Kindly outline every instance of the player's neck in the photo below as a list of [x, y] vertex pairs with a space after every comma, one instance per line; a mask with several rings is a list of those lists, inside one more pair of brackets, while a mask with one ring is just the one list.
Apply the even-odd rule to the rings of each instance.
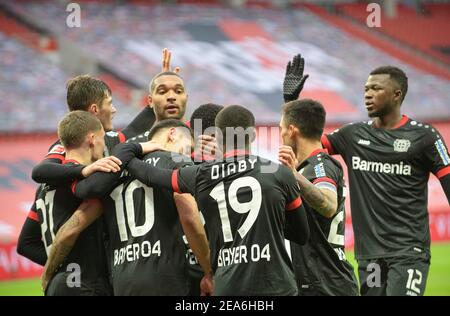
[[375, 126], [379, 128], [390, 129], [391, 129], [398, 125], [400, 121], [401, 121], [403, 117], [400, 111], [401, 110], [398, 110], [383, 116], [377, 117], [374, 120]]
[[91, 155], [90, 150], [86, 150], [85, 148], [80, 148], [76, 149], [66, 150], [66, 155], [65, 159], [68, 160], [74, 160], [84, 165], [88, 165], [92, 163]]
[[304, 161], [315, 151], [319, 149], [323, 149], [321, 142], [302, 138], [298, 137], [300, 138], [297, 138], [297, 148], [296, 157], [300, 165]]
[[171, 145], [167, 140], [167, 138], [165, 134], [163, 133], [158, 133], [150, 140], [156, 142], [162, 146], [166, 151], [172, 151], [172, 149], [173, 149]]

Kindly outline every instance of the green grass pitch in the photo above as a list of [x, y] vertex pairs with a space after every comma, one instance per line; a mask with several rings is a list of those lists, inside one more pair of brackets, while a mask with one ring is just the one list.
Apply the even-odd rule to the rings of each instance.
[[[450, 243], [436, 243], [432, 245], [432, 254], [431, 265], [425, 295], [431, 296], [435, 295], [442, 296], [450, 296]], [[40, 279], [27, 279], [29, 280], [7, 281], [0, 281], [0, 296], [37, 296], [42, 295], [40, 288]], [[355, 268], [356, 273], [356, 261], [355, 263], [353, 252], [348, 251], [346, 255]]]

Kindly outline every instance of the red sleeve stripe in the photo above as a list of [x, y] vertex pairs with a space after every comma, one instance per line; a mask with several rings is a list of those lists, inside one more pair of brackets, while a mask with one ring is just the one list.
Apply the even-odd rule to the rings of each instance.
[[174, 191], [175, 192], [181, 194], [182, 192], [180, 190], [178, 183], [178, 170], [174, 170], [172, 174], [172, 179], [171, 177], [172, 183], [172, 187]]
[[296, 209], [302, 205], [302, 201], [300, 197], [299, 197], [290, 203], [286, 205], [286, 211], [291, 211]]
[[332, 179], [327, 177], [323, 177], [315, 179], [312, 183], [314, 184], [322, 182], [327, 182], [333, 184], [336, 188], [337, 186], [336, 182]]
[[439, 179], [440, 179], [445, 176], [449, 174], [450, 174], [450, 166], [446, 166], [448, 167], [445, 167], [440, 170], [436, 173], [436, 177]]
[[58, 159], [62, 161], [65, 160], [65, 156], [64, 155], [56, 154], [52, 154], [48, 155], [44, 158], [47, 159]]
[[332, 155], [334, 155], [334, 151], [332, 146], [327, 136], [328, 135], [323, 135], [321, 138], [322, 145], [327, 149], [329, 154]]
[[28, 218], [30, 218], [30, 219], [35, 221], [39, 223], [38, 215], [36, 211], [32, 210], [30, 210], [28, 214]]
[[126, 138], [124, 134], [120, 131], [118, 131], [118, 135], [120, 143], [122, 143], [126, 141]]
[[73, 195], [74, 193], [75, 195], [75, 189], [78, 181], [76, 180], [72, 183], [71, 187]]

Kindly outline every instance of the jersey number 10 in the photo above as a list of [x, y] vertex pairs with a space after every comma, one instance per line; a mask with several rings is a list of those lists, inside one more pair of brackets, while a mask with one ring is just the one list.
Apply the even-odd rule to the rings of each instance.
[[[124, 184], [120, 185], [113, 190], [110, 195], [115, 202], [116, 216], [120, 238], [122, 242], [129, 240], [126, 226], [125, 214], [126, 212], [128, 225], [132, 237], [139, 237], [148, 233], [152, 228], [154, 224], [154, 203], [153, 188], [146, 186], [137, 180], [133, 180], [124, 191], [124, 200], [122, 196]], [[145, 223], [139, 226], [136, 225], [133, 195], [135, 190], [140, 188], [144, 190], [145, 206]], [[124, 203], [125, 205], [125, 211], [124, 208]]]

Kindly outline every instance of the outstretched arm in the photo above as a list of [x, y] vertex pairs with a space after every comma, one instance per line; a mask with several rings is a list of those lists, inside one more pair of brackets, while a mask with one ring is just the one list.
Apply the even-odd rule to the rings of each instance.
[[120, 170], [121, 161], [112, 155], [98, 160], [95, 162], [87, 166], [83, 165], [65, 164], [61, 164], [57, 161], [53, 159], [46, 159], [33, 168], [32, 176], [33, 180], [39, 183], [45, 183], [57, 186], [72, 182], [77, 180], [81, 180], [98, 171], [105, 172], [115, 172]]
[[75, 196], [82, 199], [87, 199], [101, 197], [110, 192], [116, 185], [121, 175], [121, 173], [132, 158], [136, 156], [136, 147], [140, 148], [138, 144], [130, 143], [121, 143], [114, 148], [113, 154], [121, 163], [120, 167], [118, 172], [111, 172], [107, 173], [103, 172], [96, 172], [84, 180], [74, 182], [72, 186], [72, 190]]
[[48, 259], [45, 265], [42, 277], [42, 288], [45, 293], [45, 291], [49, 282], [58, 268], [64, 261], [67, 257], [75, 244], [81, 232], [97, 219], [103, 212], [101, 204], [98, 200], [90, 200], [82, 203], [69, 219], [58, 231], [52, 244]]
[[[85, 199], [101, 197], [107, 194], [117, 185], [117, 181], [119, 181], [122, 172], [133, 158], [141, 155], [141, 148], [140, 144], [132, 143], [121, 143], [114, 148], [113, 155], [119, 159], [121, 163], [119, 172], [111, 172], [107, 173], [103, 172], [96, 172], [84, 180], [74, 183], [72, 187], [74, 193], [78, 198]], [[157, 150], [162, 147], [154, 142], [154, 146]]]

